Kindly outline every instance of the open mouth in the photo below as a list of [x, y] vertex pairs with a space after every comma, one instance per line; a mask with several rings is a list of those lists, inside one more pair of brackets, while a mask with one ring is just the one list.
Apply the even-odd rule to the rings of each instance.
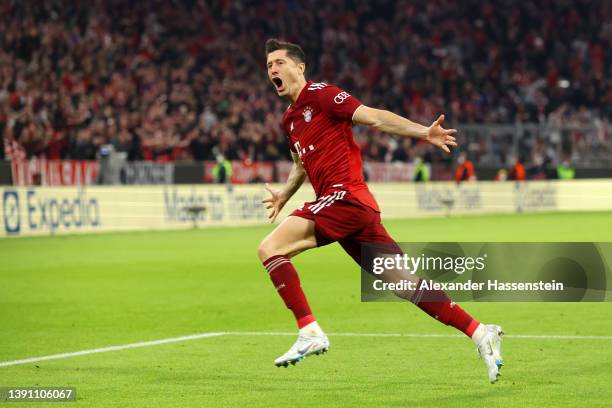
[[283, 83], [282, 79], [278, 77], [274, 77], [273, 79], [272, 77], [272, 81], [276, 87], [277, 91], [281, 91], [283, 88]]

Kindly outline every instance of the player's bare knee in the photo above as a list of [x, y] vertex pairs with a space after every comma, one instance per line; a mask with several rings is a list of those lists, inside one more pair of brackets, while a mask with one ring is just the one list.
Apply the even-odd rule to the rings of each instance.
[[411, 301], [412, 298], [415, 292], [416, 291], [406, 290], [394, 290], [393, 292], [395, 296], [407, 301]]
[[257, 249], [257, 254], [259, 258], [262, 262], [269, 258], [267, 255], [269, 252], [266, 244], [265, 241], [261, 241]]
[[279, 255], [279, 249], [273, 240], [268, 239], [264, 239], [259, 245], [257, 251], [258, 256], [262, 262], [271, 257], [275, 255]]

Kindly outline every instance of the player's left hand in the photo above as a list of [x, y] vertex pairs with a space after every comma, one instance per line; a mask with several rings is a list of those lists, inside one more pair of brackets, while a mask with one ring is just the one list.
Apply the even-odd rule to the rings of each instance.
[[457, 147], [456, 138], [452, 136], [458, 131], [455, 129], [444, 129], [441, 125], [445, 117], [442, 113], [437, 120], [433, 122], [431, 126], [428, 129], [426, 140], [436, 146], [448, 153], [450, 153], [449, 146]]
[[262, 201], [266, 208], [272, 210], [268, 217], [273, 224], [277, 217], [284, 206], [287, 200], [284, 196], [281, 191], [272, 189], [268, 182], [265, 185], [266, 190], [269, 192], [271, 196], [263, 200]]

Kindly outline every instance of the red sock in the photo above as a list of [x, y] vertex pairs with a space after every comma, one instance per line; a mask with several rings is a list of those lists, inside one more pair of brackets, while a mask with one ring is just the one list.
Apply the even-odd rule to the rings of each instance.
[[[438, 290], [428, 290], [422, 289], [415, 292], [411, 300], [417, 306], [431, 316], [443, 323], [454, 327], [464, 333], [470, 338], [480, 323], [463, 310], [460, 306], [451, 301], [444, 291]], [[416, 288], [420, 287], [421, 282], [420, 280]]]
[[285, 304], [293, 313], [300, 329], [315, 320], [301, 286], [298, 274], [288, 257], [284, 256], [273, 256], [262, 262], [268, 272], [271, 280]]

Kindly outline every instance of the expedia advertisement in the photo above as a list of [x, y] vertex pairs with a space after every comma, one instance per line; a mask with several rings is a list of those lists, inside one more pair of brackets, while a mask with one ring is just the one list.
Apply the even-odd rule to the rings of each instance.
[[9, 189], [2, 190], [2, 209], [3, 235], [11, 236], [64, 233], [97, 230], [102, 224], [102, 217], [99, 200], [94, 192], [80, 188], [58, 189]]
[[14, 187], [2, 189], [2, 203], [0, 215], [2, 222], [0, 237], [18, 237], [23, 236], [149, 230], [175, 229], [256, 224], [264, 223], [268, 217], [262, 202], [265, 190], [261, 185], [239, 186], [200, 185], [184, 186], [169, 185], [165, 186], [93, 186], [85, 188], [73, 187], [40, 187], [36, 188]]

